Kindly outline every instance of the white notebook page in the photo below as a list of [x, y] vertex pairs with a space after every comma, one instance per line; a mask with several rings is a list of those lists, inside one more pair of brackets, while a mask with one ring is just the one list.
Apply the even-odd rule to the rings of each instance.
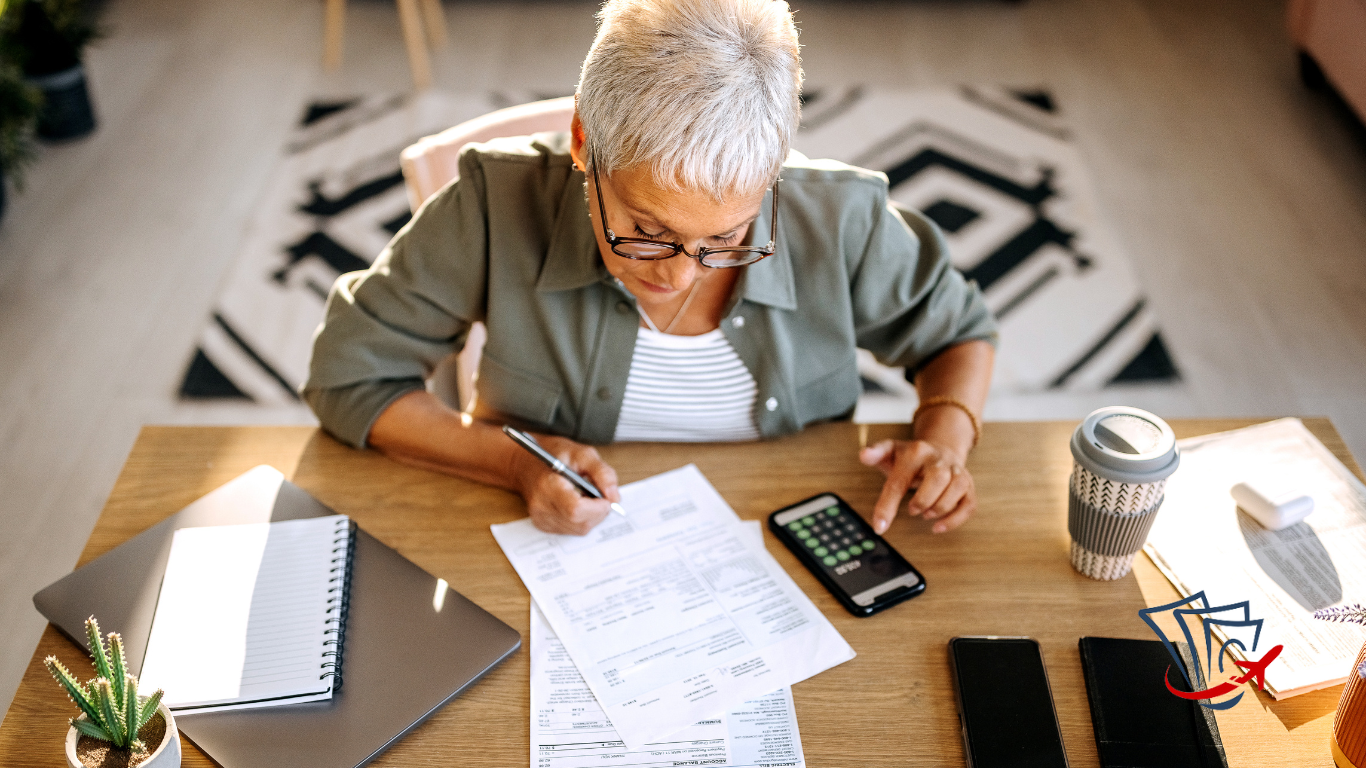
[[349, 518], [341, 515], [281, 522], [179, 529], [175, 533], [138, 686], [144, 695], [158, 688], [164, 689], [166, 705], [181, 714], [299, 703], [330, 698], [338, 609], [344, 581]]

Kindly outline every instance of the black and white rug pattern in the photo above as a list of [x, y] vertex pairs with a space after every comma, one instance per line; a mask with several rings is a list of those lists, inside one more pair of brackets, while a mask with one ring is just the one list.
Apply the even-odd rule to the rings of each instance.
[[[886, 172], [895, 202], [922, 211], [944, 229], [955, 266], [981, 287], [1000, 324], [1001, 332], [993, 394], [1090, 392], [1124, 384], [1172, 384], [1180, 379], [1127, 258], [1097, 213], [1091, 179], [1049, 92], [970, 88], [908, 92], [854, 88], [818, 93], [806, 104], [797, 148], [811, 157], [827, 157]], [[866, 354], [859, 359], [866, 392], [855, 418], [863, 422], [907, 419], [916, 399], [899, 371], [882, 367]]]
[[313, 333], [321, 320], [326, 294], [339, 273], [364, 269], [411, 216], [398, 161], [399, 151], [419, 138], [511, 103], [490, 95], [457, 95], [429, 92], [421, 94], [310, 103], [283, 149], [281, 159], [262, 196], [227, 281], [202, 332], [179, 389], [181, 400], [233, 400], [280, 408], [296, 407], [308, 414], [296, 391], [306, 378]]
[[[886, 172], [897, 203], [923, 211], [945, 230], [956, 266], [980, 285], [1002, 324], [994, 391], [1008, 394], [1091, 392], [1122, 383], [1174, 383], [1179, 377], [1124, 254], [1098, 217], [1085, 167], [1048, 93], [977, 89], [912, 91], [855, 88], [820, 90], [808, 96], [796, 148], [809, 156], [831, 158]], [[183, 402], [232, 401], [308, 412], [298, 396], [327, 291], [339, 273], [365, 268], [410, 215], [397, 159], [400, 149], [419, 138], [494, 109], [557, 94], [428, 94], [328, 101], [308, 105], [262, 197], [230, 275], [193, 352], [178, 392]], [[862, 421], [904, 420], [914, 406], [914, 394], [899, 370], [884, 368], [865, 355], [859, 360], [866, 391], [856, 418]]]

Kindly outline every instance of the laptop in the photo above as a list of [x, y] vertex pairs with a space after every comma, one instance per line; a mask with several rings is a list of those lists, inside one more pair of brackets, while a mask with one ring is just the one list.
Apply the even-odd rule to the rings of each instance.
[[[356, 536], [350, 599], [343, 651], [342, 682], [330, 701], [229, 712], [176, 715], [179, 730], [224, 768], [333, 768], [365, 765], [521, 648], [519, 633], [360, 529]], [[105, 630], [122, 633], [132, 670], [140, 670], [175, 529], [284, 520], [337, 514], [270, 467], [258, 466], [36, 594], [33, 599], [38, 610], [66, 636], [85, 648], [84, 621], [94, 614]]]

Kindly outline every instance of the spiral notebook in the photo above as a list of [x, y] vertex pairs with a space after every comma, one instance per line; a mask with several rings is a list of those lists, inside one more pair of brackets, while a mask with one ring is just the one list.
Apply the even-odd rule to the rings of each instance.
[[144, 658], [139, 687], [146, 693], [161, 687], [166, 705], [178, 715], [296, 704], [330, 699], [342, 680], [342, 654], [348, 597], [353, 528], [347, 515], [331, 516], [266, 523], [186, 528], [175, 531]]

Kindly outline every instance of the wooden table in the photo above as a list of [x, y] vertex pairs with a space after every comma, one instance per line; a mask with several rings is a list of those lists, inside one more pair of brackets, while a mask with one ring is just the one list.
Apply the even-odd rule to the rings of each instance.
[[[947, 662], [946, 641], [958, 634], [1032, 635], [1042, 643], [1071, 764], [1077, 768], [1098, 765], [1076, 640], [1085, 635], [1151, 639], [1136, 610], [1175, 599], [1175, 592], [1142, 556], [1133, 575], [1108, 584], [1082, 577], [1069, 567], [1066, 521], [1070, 423], [989, 423], [971, 461], [981, 500], [976, 518], [954, 534], [934, 537], [922, 521], [898, 520], [886, 537], [924, 573], [929, 588], [922, 596], [868, 620], [852, 617], [767, 533], [766, 546], [858, 652], [857, 658], [793, 687], [805, 755], [810, 766], [962, 766], [963, 756]], [[528, 626], [529, 596], [489, 533], [489, 525], [520, 518], [524, 507], [514, 494], [392, 463], [375, 453], [350, 450], [311, 428], [271, 427], [209, 428], [148, 427], [142, 431], [80, 559], [84, 564], [256, 464], [268, 464], [524, 634]], [[867, 514], [880, 491], [881, 475], [856, 462], [857, 426], [827, 424], [772, 443], [695, 446], [662, 444], [609, 446], [602, 451], [627, 483], [694, 461], [742, 518], [759, 520], [780, 506], [831, 489]], [[375, 765], [521, 766], [528, 763], [528, 654], [523, 650], [377, 760]], [[1331, 766], [1327, 741], [1340, 687], [1277, 702], [1260, 693], [1218, 716], [1231, 766]], [[0, 733], [0, 766], [63, 766], [62, 741], [73, 707], [40, 664], [50, 652], [70, 665], [88, 669], [81, 650], [49, 627], [42, 637]], [[1250, 420], [1173, 421], [1180, 437], [1246, 426]], [[1309, 428], [1360, 475], [1333, 427], [1325, 419], [1308, 419]], [[184, 766], [213, 765], [186, 740]], [[905, 434], [905, 426], [872, 427], [871, 439]]]

